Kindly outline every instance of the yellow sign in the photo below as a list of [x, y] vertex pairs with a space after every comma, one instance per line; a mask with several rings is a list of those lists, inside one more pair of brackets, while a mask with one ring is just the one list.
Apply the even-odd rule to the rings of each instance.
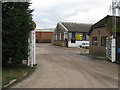
[[76, 40], [82, 40], [82, 34], [76, 34]]

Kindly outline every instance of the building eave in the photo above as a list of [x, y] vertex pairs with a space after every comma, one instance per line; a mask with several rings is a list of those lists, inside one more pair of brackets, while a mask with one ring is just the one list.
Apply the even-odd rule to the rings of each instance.
[[59, 23], [67, 32], [68, 30], [60, 21]]

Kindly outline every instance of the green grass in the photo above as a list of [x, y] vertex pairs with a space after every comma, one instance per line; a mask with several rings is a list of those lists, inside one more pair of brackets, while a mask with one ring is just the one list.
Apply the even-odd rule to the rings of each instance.
[[[13, 67], [5, 68], [2, 69], [2, 87], [10, 82], [11, 80], [16, 79], [18, 80], [16, 81], [20, 81], [31, 74], [35, 69], [34, 67], [29, 67], [25, 66], [21, 65], [23, 66], [17, 66]], [[26, 72], [26, 76], [25, 74]]]

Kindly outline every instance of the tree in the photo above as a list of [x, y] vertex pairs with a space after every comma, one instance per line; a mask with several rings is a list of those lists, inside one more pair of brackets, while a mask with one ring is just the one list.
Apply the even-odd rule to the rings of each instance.
[[3, 66], [6, 66], [7, 65], [9, 60], [11, 59], [11, 64], [21, 64], [22, 60], [27, 60], [28, 56], [28, 42], [29, 34], [33, 26], [32, 18], [32, 14], [30, 14], [34, 11], [30, 9], [29, 10], [30, 3], [28, 2], [4, 2], [2, 5], [2, 60]]

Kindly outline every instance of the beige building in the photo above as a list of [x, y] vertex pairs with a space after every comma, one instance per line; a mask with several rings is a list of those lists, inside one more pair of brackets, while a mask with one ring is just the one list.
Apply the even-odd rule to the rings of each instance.
[[63, 46], [68, 47], [79, 47], [79, 46], [83, 44], [81, 43], [89, 43], [87, 32], [88, 32], [91, 26], [91, 24], [76, 23], [68, 22], [59, 22], [57, 25], [53, 34], [52, 43], [55, 45]]

